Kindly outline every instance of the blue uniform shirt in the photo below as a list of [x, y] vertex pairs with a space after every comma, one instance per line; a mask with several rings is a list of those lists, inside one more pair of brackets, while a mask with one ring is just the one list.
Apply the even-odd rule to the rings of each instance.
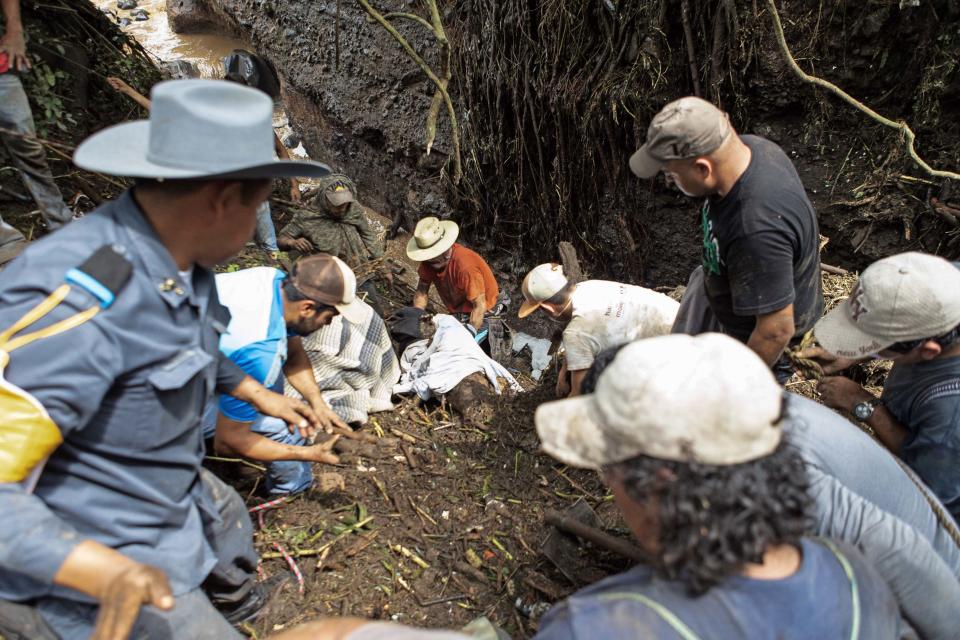
[[[198, 477], [204, 451], [199, 424], [204, 404], [215, 388], [225, 392], [234, 389], [245, 374], [217, 351], [219, 336], [229, 322], [229, 312], [218, 301], [212, 272], [197, 266], [189, 283], [182, 280], [171, 257], [129, 192], [82, 219], [32, 244], [0, 274], [0, 328], [6, 328], [64, 282], [64, 275], [105, 244], [113, 244], [133, 263], [133, 275], [112, 305], [78, 328], [33, 343], [12, 352], [5, 378], [34, 395], [45, 407], [65, 439], [48, 460], [33, 494], [27, 494], [19, 484], [0, 484], [0, 511], [5, 515], [0, 534], [0, 598], [19, 601], [46, 594], [81, 600], [90, 599], [75, 591], [52, 585], [52, 578], [75, 546], [85, 539], [96, 540], [136, 560], [164, 569], [176, 596], [199, 586], [216, 561], [204, 533], [204, 524], [218, 517]], [[76, 288], [63, 303], [33, 328], [43, 327], [97, 303], [93, 296]]]

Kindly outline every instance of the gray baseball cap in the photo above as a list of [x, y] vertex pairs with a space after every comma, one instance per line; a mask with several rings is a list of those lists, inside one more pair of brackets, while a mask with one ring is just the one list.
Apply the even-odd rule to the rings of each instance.
[[708, 154], [719, 148], [732, 131], [728, 115], [714, 105], [698, 97], [685, 97], [668, 104], [655, 116], [649, 125], [645, 144], [631, 156], [629, 163], [633, 173], [642, 178], [650, 178], [656, 175], [667, 161], [687, 159]]

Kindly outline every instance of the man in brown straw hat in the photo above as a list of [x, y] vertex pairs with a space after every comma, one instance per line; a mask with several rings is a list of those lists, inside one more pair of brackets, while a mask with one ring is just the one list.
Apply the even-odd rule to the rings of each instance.
[[456, 242], [459, 232], [458, 225], [454, 222], [430, 216], [419, 221], [406, 249], [407, 256], [420, 264], [418, 269], [419, 281], [413, 300], [413, 306], [420, 309], [426, 309], [430, 285], [436, 285], [438, 294], [450, 313], [459, 317], [466, 316], [466, 325], [475, 335], [481, 330], [486, 312], [494, 308], [499, 292], [498, 284], [490, 267], [478, 254]]
[[692, 274], [674, 330], [694, 334], [711, 329], [710, 315], [722, 331], [745, 343], [776, 371], [778, 379], [785, 381], [792, 371], [782, 352], [811, 329], [823, 310], [818, 250], [819, 236], [816, 215], [793, 164], [780, 147], [768, 140], [754, 135], [738, 135], [724, 112], [700, 98], [686, 97], [666, 105], [649, 125], [646, 142], [630, 159], [631, 170], [641, 178], [652, 178], [660, 171], [687, 196], [704, 199], [701, 214], [703, 241], [702, 266]]

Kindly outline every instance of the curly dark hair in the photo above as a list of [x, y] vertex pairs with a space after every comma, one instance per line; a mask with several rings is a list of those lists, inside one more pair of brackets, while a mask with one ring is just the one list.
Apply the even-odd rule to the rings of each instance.
[[651, 562], [659, 574], [667, 579], [685, 582], [691, 595], [701, 595], [730, 576], [739, 573], [745, 564], [761, 562], [764, 553], [771, 545], [796, 544], [813, 529], [810, 514], [812, 502], [807, 493], [808, 481], [804, 465], [797, 451], [784, 440], [771, 455], [742, 464], [722, 466], [664, 460], [641, 456], [608, 466], [605, 471], [623, 484], [628, 495], [638, 503], [656, 505], [659, 524], [658, 550]]

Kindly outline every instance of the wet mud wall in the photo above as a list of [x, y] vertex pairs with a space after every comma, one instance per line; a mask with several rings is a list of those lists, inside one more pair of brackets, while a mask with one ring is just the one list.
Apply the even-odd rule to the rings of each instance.
[[[666, 188], [661, 181], [639, 181], [628, 172], [627, 157], [643, 139], [649, 118], [668, 100], [697, 92], [728, 109], [739, 131], [762, 134], [780, 143], [794, 159], [819, 212], [830, 260], [855, 267], [897, 250], [920, 248], [950, 256], [960, 254], [960, 231], [930, 207], [930, 196], [949, 199], [941, 181], [927, 179], [907, 158], [896, 131], [884, 129], [827, 94], [791, 76], [776, 43], [766, 0], [521, 1], [517, 0], [438, 0], [434, 14], [430, 2], [394, 0], [302, 2], [295, 0], [207, 0], [209, 9], [275, 61], [286, 81], [288, 113], [311, 154], [356, 177], [367, 202], [406, 225], [425, 213], [453, 216], [471, 241], [498, 256], [500, 268], [520, 271], [540, 261], [554, 259], [557, 240], [572, 240], [593, 275], [628, 277], [656, 284], [681, 283], [698, 256], [695, 204]], [[805, 70], [831, 80], [888, 117], [907, 120], [917, 133], [919, 151], [932, 165], [958, 168], [960, 9], [956, 1], [876, 0], [855, 3], [794, 0], [777, 3], [794, 56]], [[441, 82], [449, 70], [448, 89], [458, 126], [462, 175], [457, 174], [450, 116], [441, 104], [429, 155], [428, 116], [438, 88], [389, 31], [370, 17], [364, 3], [382, 14]], [[449, 68], [444, 41], [437, 37], [436, 20], [449, 44]]]

